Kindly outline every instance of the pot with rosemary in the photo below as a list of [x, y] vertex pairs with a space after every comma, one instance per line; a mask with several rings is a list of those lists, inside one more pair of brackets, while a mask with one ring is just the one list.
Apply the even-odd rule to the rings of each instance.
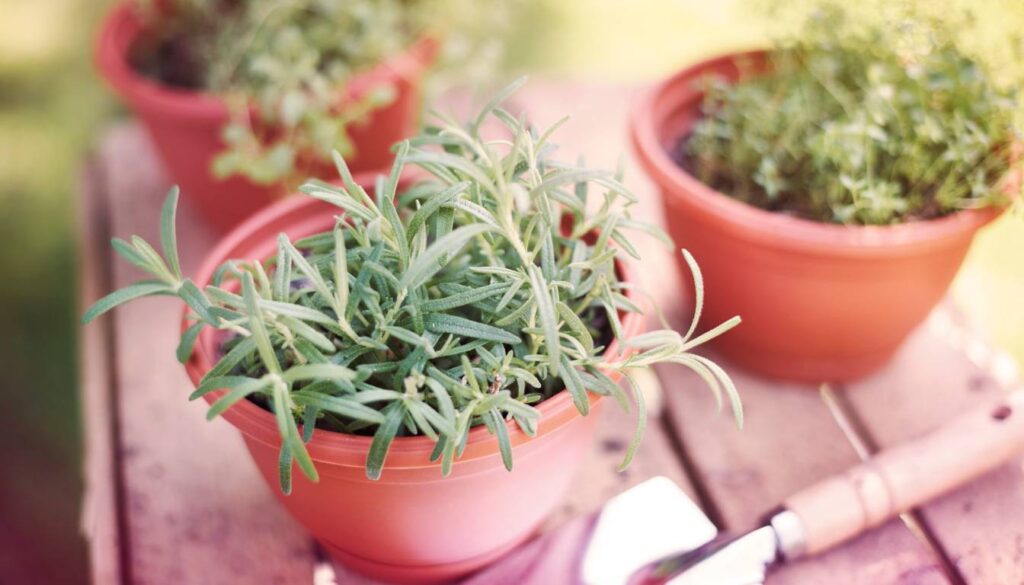
[[826, 3], [795, 37], [780, 39], [772, 50], [723, 56], [688, 68], [656, 88], [634, 111], [633, 140], [645, 167], [661, 187], [669, 230], [677, 242], [702, 257], [706, 281], [717, 293], [705, 309], [711, 320], [733, 310], [743, 314], [746, 326], [718, 344], [729, 359], [765, 375], [810, 382], [856, 379], [884, 365], [904, 340], [945, 294], [965, 255], [975, 232], [996, 217], [1021, 188], [1017, 87], [998, 80], [985, 61], [966, 50], [955, 27], [912, 13], [885, 23], [859, 23], [834, 4]]
[[[500, 107], [501, 95], [464, 126], [445, 118], [399, 146], [391, 174], [372, 181], [372, 196], [338, 155], [339, 186], [312, 180], [301, 188], [306, 197], [282, 201], [236, 229], [210, 254], [195, 281], [182, 277], [174, 232], [176, 191], [168, 197], [161, 220], [163, 255], [140, 238], [113, 241], [118, 252], [153, 277], [101, 298], [85, 315], [86, 322], [124, 302], [150, 295], [176, 295], [187, 304], [179, 353], [197, 387], [192, 397], [210, 401], [209, 417], [223, 416], [241, 431], [254, 460], [287, 509], [344, 563], [375, 577], [404, 582], [433, 582], [453, 578], [483, 565], [528, 537], [563, 495], [589, 448], [597, 410], [609, 399], [637, 414], [636, 432], [622, 465], [628, 465], [644, 434], [645, 416], [643, 393], [617, 382], [652, 364], [672, 361], [692, 368], [742, 416], [736, 391], [727, 374], [712, 361], [689, 350], [737, 325], [735, 317], [700, 335], [696, 330], [703, 293], [696, 261], [683, 251], [697, 286], [698, 311], [688, 331], [657, 330], [645, 333], [628, 264], [639, 256], [628, 234], [637, 229], [658, 233], [630, 217], [631, 195], [616, 174], [575, 167], [551, 158], [553, 129], [539, 133]], [[500, 138], [484, 138], [485, 123], [502, 127]], [[418, 182], [402, 180], [412, 167]]]
[[390, 145], [414, 132], [418, 123], [421, 89], [426, 72], [440, 58], [440, 65], [461, 70], [467, 61], [487, 61], [495, 46], [503, 5], [498, 3], [485, 10], [466, 0], [302, 0], [282, 3], [275, 0], [129, 0], [113, 9], [99, 34], [96, 59], [101, 73], [141, 119], [173, 181], [215, 227], [226, 230], [312, 176], [332, 177], [331, 151], [340, 151], [354, 171], [387, 169], [391, 161]]

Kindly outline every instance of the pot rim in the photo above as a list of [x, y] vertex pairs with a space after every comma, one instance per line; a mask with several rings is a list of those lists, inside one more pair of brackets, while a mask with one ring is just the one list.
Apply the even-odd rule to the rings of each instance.
[[[769, 50], [753, 50], [723, 54], [688, 66], [646, 91], [635, 101], [630, 118], [631, 141], [642, 166], [660, 187], [664, 197], [685, 202], [693, 211], [729, 227], [735, 234], [772, 247], [824, 254], [862, 257], [891, 256], [895, 254], [910, 254], [941, 246], [975, 232], [1005, 211], [1006, 206], [963, 210], [938, 218], [881, 226], [852, 226], [824, 223], [761, 209], [733, 198], [703, 183], [672, 160], [665, 145], [680, 138], [681, 134], [677, 128], [670, 136], [669, 119], [683, 111], [698, 109], [704, 93], [693, 83], [706, 75], [732, 69], [739, 60], [763, 61]], [[1019, 172], [1007, 181], [1012, 187], [1020, 183]], [[694, 121], [688, 121], [684, 127], [692, 127]]]
[[[258, 248], [270, 254], [275, 247], [276, 234], [291, 227], [300, 236], [332, 226], [338, 209], [324, 202], [301, 196], [284, 199], [258, 212], [224, 236], [205, 258], [195, 278], [196, 285], [203, 289], [210, 281], [218, 266], [230, 258], [240, 258], [239, 251]], [[312, 459], [333, 465], [362, 467], [373, 438], [317, 429], [307, 446]], [[549, 435], [582, 416], [577, 410], [568, 392], [563, 390], [535, 406], [541, 414], [536, 435], [530, 438], [514, 421], [505, 421], [513, 447]], [[250, 439], [269, 445], [279, 445], [281, 441], [274, 414], [244, 399], [220, 414]], [[428, 462], [436, 443], [427, 436], [395, 437], [390, 447], [385, 469], [408, 469], [440, 466], [440, 461]], [[195, 386], [213, 364], [212, 330], [205, 327], [185, 368]], [[471, 429], [463, 455], [455, 460], [455, 464], [494, 455], [498, 452], [498, 440], [482, 425]], [[644, 323], [643, 314], [627, 313], [622, 320], [623, 335], [628, 338], [640, 332]], [[632, 352], [613, 339], [604, 354], [612, 359], [620, 359]], [[635, 282], [631, 265], [620, 258], [615, 261], [624, 281]], [[355, 176], [359, 184], [372, 184], [373, 172]], [[211, 403], [225, 391], [221, 390], [203, 396]], [[188, 325], [188, 307], [183, 312], [181, 324], [182, 332]], [[589, 392], [591, 406], [596, 406], [603, 397]], [[635, 293], [628, 289], [625, 294], [636, 302]]]
[[[103, 20], [95, 40], [94, 65], [113, 89], [130, 101], [169, 115], [218, 121], [228, 115], [229, 110], [223, 94], [219, 93], [178, 88], [155, 81], [139, 74], [128, 61], [128, 52], [145, 30], [133, 2], [117, 3]], [[437, 41], [433, 37], [423, 36], [401, 52], [355, 75], [345, 85], [346, 96], [357, 96], [380, 84], [414, 78], [419, 70], [426, 68], [436, 55]]]

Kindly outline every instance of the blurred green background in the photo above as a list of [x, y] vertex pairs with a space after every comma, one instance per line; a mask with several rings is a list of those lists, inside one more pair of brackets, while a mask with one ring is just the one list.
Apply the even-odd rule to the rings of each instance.
[[[97, 80], [91, 66], [91, 36], [109, 0], [0, 0], [0, 235], [0, 275], [0, 370], [3, 382], [0, 412], [0, 455], [5, 463], [0, 479], [0, 583], [77, 583], [88, 581], [86, 549], [77, 529], [82, 487], [80, 424], [77, 403], [76, 345], [77, 325], [75, 226], [77, 184], [83, 159], [106, 123], [123, 112]], [[509, 68], [582, 79], [633, 82], [647, 81], [693, 59], [730, 48], [754, 45], [765, 37], [767, 19], [759, 18], [749, 2], [686, 0], [521, 0], [510, 49]], [[991, 338], [1024, 363], [1024, 260], [1024, 218], [1006, 216], [979, 236], [953, 293]], [[1024, 2], [988, 1], [979, 9], [986, 43], [998, 43], [1012, 31], [1024, 29]]]

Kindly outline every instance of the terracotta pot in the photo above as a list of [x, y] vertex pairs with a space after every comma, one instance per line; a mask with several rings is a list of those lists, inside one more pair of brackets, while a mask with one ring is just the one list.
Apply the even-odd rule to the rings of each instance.
[[698, 121], [702, 96], [699, 80], [710, 74], [734, 81], [739, 78], [738, 58], [764, 63], [764, 52], [716, 58], [687, 68], [654, 88], [634, 105], [630, 135], [643, 167], [660, 188], [668, 230], [678, 246], [689, 249], [701, 265], [708, 294], [704, 306], [705, 323], [717, 323], [738, 313], [744, 324], [713, 342], [730, 361], [763, 375], [806, 382], [839, 381], [862, 377], [885, 364], [904, 340], [942, 298], [962, 262], [976, 231], [999, 215], [1000, 209], [963, 211], [939, 219], [888, 226], [851, 227], [814, 222], [755, 208], [712, 189], [678, 166], [669, 154]]
[[[103, 24], [97, 41], [96, 64], [101, 73], [142, 121], [172, 181], [180, 186], [183, 196], [198, 208], [209, 224], [220, 230], [225, 231], [286, 193], [285, 184], [257, 185], [238, 175], [222, 181], [211, 173], [211, 161], [225, 148], [220, 134], [231, 116], [228, 105], [221, 96], [162, 85], [137, 73], [129, 61], [130, 52], [144, 33], [143, 24], [131, 5], [125, 3], [114, 8]], [[349, 130], [356, 152], [345, 160], [354, 172], [386, 168], [392, 161], [391, 145], [414, 132], [418, 121], [421, 79], [435, 56], [435, 43], [425, 38], [405, 52], [353, 79], [346, 87], [345, 100], [355, 100], [377, 87], [390, 83], [396, 90], [396, 98], [392, 103], [371, 113], [365, 123], [350, 125]], [[307, 156], [302, 170], [325, 179], [335, 179], [336, 172], [330, 163], [314, 162]]]
[[[502, 465], [497, 440], [482, 427], [471, 430], [464, 456], [456, 460], [448, 477], [442, 476], [439, 464], [428, 459], [435, 443], [425, 437], [398, 437], [393, 442], [380, 480], [372, 481], [366, 478], [365, 463], [371, 438], [317, 430], [307, 447], [320, 473], [320, 482], [312, 483], [296, 470], [291, 496], [282, 495], [278, 486], [278, 453], [280, 439], [273, 414], [250, 402], [241, 401], [222, 415], [240, 431], [259, 470], [284, 507], [318, 539], [331, 554], [347, 566], [375, 578], [400, 583], [438, 583], [465, 575], [497, 558], [532, 535], [543, 520], [562, 499], [576, 471], [589, 452], [602, 400], [592, 394], [593, 412], [585, 418], [578, 413], [565, 390], [537, 406], [542, 414], [537, 435], [531, 439], [513, 423], [507, 423], [514, 448], [514, 470], [508, 473]], [[200, 288], [208, 284], [217, 266], [228, 259], [260, 259], [274, 254], [277, 234], [283, 232], [295, 239], [330, 228], [339, 209], [318, 201], [299, 197], [282, 201], [254, 216], [226, 236], [207, 258], [195, 279]], [[214, 332], [207, 329], [200, 338], [192, 359], [186, 366], [191, 380], [196, 384], [214, 363], [217, 349]], [[629, 336], [639, 332], [643, 321], [638, 314], [625, 315], [623, 325]], [[610, 356], [621, 355], [617, 342], [607, 349]], [[623, 277], [629, 279], [624, 265], [619, 266]], [[206, 395], [211, 402], [219, 392]]]

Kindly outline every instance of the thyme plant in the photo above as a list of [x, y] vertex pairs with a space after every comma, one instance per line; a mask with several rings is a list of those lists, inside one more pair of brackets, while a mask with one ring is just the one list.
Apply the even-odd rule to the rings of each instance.
[[[590, 410], [589, 393], [611, 397], [628, 410], [631, 395], [637, 414], [637, 428], [622, 465], [627, 466], [643, 436], [646, 417], [643, 396], [631, 383], [627, 394], [612, 378], [663, 362], [679, 363], [697, 372], [720, 399], [726, 394], [740, 425], [743, 417], [734, 385], [718, 364], [689, 350], [737, 325], [738, 316], [700, 335], [695, 335], [703, 297], [701, 275], [692, 257], [683, 251], [696, 283], [696, 312], [686, 333], [664, 329], [625, 339], [619, 313], [638, 312], [630, 286], [615, 267], [618, 258], [640, 259], [627, 234], [635, 229], [661, 233], [631, 218], [627, 209], [636, 201], [620, 181], [620, 175], [566, 164], [551, 158], [553, 127], [539, 134], [500, 107], [502, 93], [465, 126], [438, 115], [438, 124], [399, 146], [390, 176], [378, 178], [373, 197], [354, 181], [341, 156], [335, 156], [342, 183], [337, 186], [315, 181], [303, 185], [302, 193], [338, 207], [334, 227], [294, 242], [281, 233], [273, 258], [228, 260], [205, 291], [181, 275], [173, 226], [178, 192], [172, 190], [163, 208], [161, 227], [163, 256], [141, 238], [112, 241], [117, 253], [153, 276], [100, 299], [83, 317], [87, 322], [120, 304], [145, 295], [177, 295], [190, 307], [192, 324], [182, 337], [177, 359], [187, 361], [201, 329], [209, 326], [223, 332], [223, 355], [202, 380], [191, 399], [219, 389], [228, 389], [208, 410], [211, 419], [245, 398], [274, 412], [282, 438], [280, 487], [289, 492], [293, 460], [312, 481], [318, 475], [304, 445], [318, 429], [373, 436], [366, 462], [367, 477], [379, 479], [391, 443], [398, 436], [424, 435], [437, 442], [433, 455], [446, 475], [465, 446], [469, 430], [482, 424], [497, 438], [505, 467], [513, 466], [507, 420], [532, 436], [543, 422], [535, 405], [564, 390], [583, 416]], [[509, 139], [485, 140], [480, 128], [488, 119], [504, 125]], [[399, 177], [411, 166], [430, 177], [400, 190]], [[604, 353], [613, 338], [630, 350], [612, 360]]]
[[828, 223], [851, 224], [888, 224], [939, 217], [962, 209], [1004, 204], [1008, 200], [1003, 178], [1020, 168], [1019, 158], [1010, 152], [1020, 141], [1018, 87], [1011, 84], [999, 84], [985, 63], [961, 50], [954, 26], [912, 15], [902, 21], [859, 26], [836, 4], [826, 3], [794, 38], [781, 41], [768, 55], [767, 72], [752, 72], [737, 83], [708, 79], [702, 118], [678, 146], [682, 165], [711, 187], [754, 206]]
[[493, 61], [498, 54], [496, 45], [506, 12], [503, 3], [480, 4], [470, 0], [172, 0], [164, 2], [141, 0], [147, 31], [133, 57], [140, 71], [173, 86], [215, 93], [229, 98], [233, 117], [222, 133], [228, 147], [215, 161], [213, 171], [220, 176], [240, 174], [259, 184], [302, 179], [303, 155], [313, 155], [329, 164], [332, 150], [349, 157], [355, 152], [347, 129], [395, 98], [394, 88], [385, 85], [355, 101], [340, 101], [351, 78], [393, 57], [427, 35], [441, 41], [441, 65], [461, 65], [467, 62]]

